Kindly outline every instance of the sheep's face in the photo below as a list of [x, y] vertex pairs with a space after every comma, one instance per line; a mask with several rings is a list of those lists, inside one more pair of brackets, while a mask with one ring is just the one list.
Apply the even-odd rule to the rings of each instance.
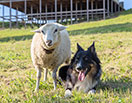
[[49, 48], [51, 48], [55, 46], [60, 40], [60, 31], [64, 30], [66, 27], [62, 25], [60, 25], [56, 23], [51, 23], [53, 24], [46, 24], [43, 26], [39, 28], [39, 32], [43, 35], [43, 39], [46, 47]]

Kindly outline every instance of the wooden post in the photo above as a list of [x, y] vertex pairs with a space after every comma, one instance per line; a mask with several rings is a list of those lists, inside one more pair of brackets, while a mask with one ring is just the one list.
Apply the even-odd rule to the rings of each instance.
[[12, 20], [11, 22], [12, 16], [11, 18], [12, 14], [12, 8], [11, 10], [12, 6], [12, 0], [10, 0], [10, 22], [9, 26], [11, 30], [12, 26]]
[[[24, 2], [24, 8], [25, 8], [25, 18], [23, 19], [24, 20], [24, 25], [26, 30], [26, 14], [27, 14], [27, 0], [25, 0], [25, 2]], [[24, 19], [25, 19], [25, 20]]]
[[80, 16], [82, 20], [82, 1], [83, 0], [80, 0], [80, 5], [81, 13], [80, 11], [81, 15], [81, 16]]
[[109, 0], [107, 0], [107, 15], [109, 18]]
[[[31, 23], [32, 21], [31, 25], [33, 28], [33, 16], [31, 15]], [[31, 14], [34, 14], [33, 13], [33, 6], [31, 4]]]
[[57, 0], [55, 0], [55, 19], [57, 23]]
[[39, 7], [40, 19], [40, 27], [41, 25], [41, 19], [42, 7], [42, 0], [39, 0]]
[[44, 16], [46, 16], [45, 23], [47, 23], [47, 0], [45, 2], [45, 11], [46, 15]]
[[113, 14], [113, 0], [111, 0], [111, 14]]
[[98, 8], [98, 1], [95, 2], [96, 8], [97, 10]]
[[18, 29], [18, 6], [16, 9], [16, 26]]
[[3, 8], [3, 19], [2, 28], [4, 28], [4, 14], [5, 10], [4, 9], [4, 4], [2, 10]]
[[76, 5], [75, 3], [76, 9], [76, 23], [77, 21], [77, 17], [78, 11], [77, 13], [78, 7], [78, 5], [77, 0], [75, 1]]
[[103, 18], [105, 21], [105, 0], [103, 0]]
[[89, 20], [89, 0], [87, 0], [87, 23]]
[[[54, 12], [54, 5], [52, 5], [51, 8], [51, 12]], [[56, 16], [54, 15], [56, 14], [51, 14], [52, 17]]]
[[36, 21], [38, 27], [38, 7], [37, 9], [37, 20]]
[[118, 4], [118, 12], [120, 12], [120, 4]]
[[62, 2], [64, 1], [60, 0], [60, 6], [61, 18], [61, 24], [63, 22], [62, 15]]
[[93, 19], [93, 0], [91, 2], [91, 11], [92, 9], [91, 15], [92, 21]]
[[[98, 0], [95, 0], [95, 7], [96, 11], [98, 8]], [[98, 17], [98, 11], [97, 11], [96, 12], [95, 18], [96, 17]]]
[[[66, 12], [66, 22], [68, 22], [67, 13], [67, 12]], [[67, 10], [65, 11], [68, 11], [67, 7], [67, 3], [66, 5], [66, 9]]]
[[117, 6], [115, 2], [115, 14], [117, 10]]
[[70, 5], [71, 9], [71, 25], [72, 23], [73, 14], [72, 13], [73, 7], [72, 2], [73, 4], [72, 0], [70, 0], [70, 3], [71, 7]]

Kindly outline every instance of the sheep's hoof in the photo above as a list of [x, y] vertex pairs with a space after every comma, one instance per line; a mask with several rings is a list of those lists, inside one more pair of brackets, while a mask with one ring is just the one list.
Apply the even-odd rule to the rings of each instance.
[[71, 97], [72, 96], [72, 92], [70, 90], [66, 90], [65, 93], [65, 98]]
[[94, 89], [93, 89], [89, 91], [88, 94], [92, 94], [90, 95], [95, 94], [96, 90]]

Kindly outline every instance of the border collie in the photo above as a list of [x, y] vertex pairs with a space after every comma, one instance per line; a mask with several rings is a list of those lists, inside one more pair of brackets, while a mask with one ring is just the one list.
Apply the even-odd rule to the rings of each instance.
[[60, 68], [59, 73], [59, 77], [63, 82], [65, 85], [65, 89], [66, 89], [65, 93], [65, 97], [70, 97], [72, 94], [72, 90], [82, 91], [89, 94], [97, 92], [96, 91], [96, 87], [98, 84], [99, 83], [102, 72], [100, 64], [100, 61], [95, 50], [94, 41], [93, 44], [85, 51], [78, 43], [77, 46], [77, 51], [73, 57], [71, 61], [70, 65], [66, 65]]

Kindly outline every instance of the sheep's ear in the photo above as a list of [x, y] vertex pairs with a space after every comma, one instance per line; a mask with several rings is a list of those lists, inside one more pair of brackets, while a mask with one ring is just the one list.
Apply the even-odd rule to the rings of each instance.
[[59, 31], [61, 31], [67, 28], [68, 27], [62, 25], [60, 26], [59, 27]]
[[33, 32], [39, 33], [42, 32], [38, 29], [34, 30]]

